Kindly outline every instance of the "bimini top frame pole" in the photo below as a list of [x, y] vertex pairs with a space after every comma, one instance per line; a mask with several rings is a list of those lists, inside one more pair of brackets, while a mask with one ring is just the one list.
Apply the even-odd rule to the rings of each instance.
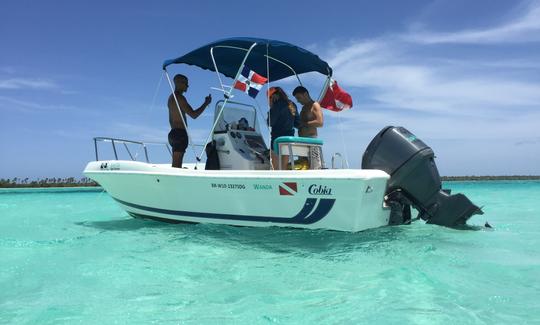
[[303, 85], [300, 79], [298, 74], [296, 72], [291, 66], [286, 63], [282, 61], [272, 57], [268, 55], [265, 55], [265, 57], [267, 57], [269, 59], [279, 63], [289, 68], [294, 74], [298, 81], [300, 85]]
[[[166, 69], [170, 64], [184, 64], [193, 65], [203, 69], [214, 71], [217, 73], [221, 88], [212, 88], [223, 92], [226, 99], [230, 99], [236, 82], [249, 56], [254, 60], [249, 60], [250, 68], [262, 72], [265, 66], [268, 73], [270, 69], [269, 61], [279, 63], [272, 65], [272, 76], [268, 75], [268, 82], [280, 80], [294, 75], [301, 86], [302, 84], [298, 74], [309, 72], [318, 72], [328, 77], [327, 85], [333, 71], [328, 64], [313, 53], [292, 44], [276, 40], [245, 37], [234, 37], [216, 41], [194, 50], [180, 57], [164, 61], [163, 66], [177, 105], [179, 101], [174, 94], [174, 88]], [[220, 73], [230, 78], [234, 78], [232, 87], [224, 85]], [[214, 124], [200, 156], [195, 156], [199, 162], [207, 144], [215, 129], [216, 124]], [[225, 101], [214, 121], [219, 120], [226, 103]], [[222, 58], [226, 59], [221, 65], [221, 69], [218, 69], [218, 61]], [[214, 48], [230, 49], [234, 51], [215, 51]], [[181, 113], [182, 120], [188, 131], [184, 116]], [[190, 144], [194, 152], [192, 141], [190, 136]], [[262, 44], [266, 44], [266, 49], [261, 48]], [[236, 65], [241, 61], [240, 68]]]
[[[221, 81], [221, 78], [219, 78], [220, 82], [225, 95], [225, 99], [219, 111], [217, 116], [215, 118], [213, 125], [201, 151], [199, 155], [196, 159], [200, 162], [202, 156], [205, 151], [207, 145], [210, 140], [224, 109], [227, 102], [231, 96], [234, 85], [238, 79], [240, 75], [244, 65], [249, 55], [252, 50], [258, 43], [253, 43], [247, 51], [240, 65], [232, 84], [233, 86], [227, 91], [225, 91], [224, 87]], [[213, 56], [213, 48], [211, 48], [211, 53], [214, 66], [219, 77], [219, 71], [217, 67], [216, 62]]]
[[[223, 85], [215, 59], [213, 52], [214, 47], [215, 48], [224, 48], [235, 49], [243, 51], [250, 52], [253, 48], [253, 46], [248, 49], [243, 48], [239, 47], [224, 45], [218, 45], [211, 48], [210, 52], [215, 71], [218, 75], [218, 81], [219, 79], [221, 85], [224, 92]], [[264, 56], [269, 59], [279, 63], [290, 69], [293, 73], [297, 79], [300, 85], [303, 85], [300, 79], [298, 74], [296, 72], [293, 67], [292, 67], [288, 64], [278, 59], [271, 56], [265, 54]], [[257, 44], [256, 42], [255, 45]]]
[[210, 52], [210, 53], [216, 74], [220, 83], [221, 89], [225, 95], [226, 92], [225, 87], [222, 81], [219, 70], [217, 66], [216, 61], [214, 55], [214, 48], [216, 47], [211, 47]]
[[[205, 151], [207, 145], [210, 140], [227, 102], [232, 96], [232, 92], [235, 84], [249, 55], [257, 44], [255, 41], [248, 49], [236, 46], [222, 45], [217, 45], [210, 48], [210, 54], [214, 68], [221, 86], [221, 90], [224, 94], [225, 100], [219, 111], [217, 116], [215, 118], [214, 123], [200, 153], [198, 157], [196, 157], [197, 161], [201, 161], [201, 157]], [[225, 86], [222, 81], [217, 63], [214, 54], [214, 48], [225, 48], [245, 51], [246, 53], [238, 70], [231, 86]], [[303, 85], [297, 73], [292, 66], [265, 53], [264, 57], [281, 64], [291, 70], [301, 86]], [[322, 98], [325, 90], [328, 86], [331, 79], [332, 71], [329, 69], [326, 81], [319, 97]], [[269, 71], [266, 72], [269, 74]], [[269, 70], [268, 66], [267, 70]]]
[[332, 74], [330, 70], [329, 72], [326, 79], [322, 89], [320, 93], [317, 101], [320, 102], [323, 98], [324, 97], [332, 79]]

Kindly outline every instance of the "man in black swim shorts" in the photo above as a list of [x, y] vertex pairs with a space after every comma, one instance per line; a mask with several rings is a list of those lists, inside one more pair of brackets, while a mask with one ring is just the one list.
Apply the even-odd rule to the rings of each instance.
[[185, 152], [186, 149], [188, 145], [188, 136], [186, 130], [181, 128], [172, 128], [168, 135], [168, 141], [172, 148], [173, 153], [174, 152]]
[[[189, 142], [188, 136], [186, 130], [186, 114], [195, 119], [202, 114], [206, 107], [210, 104], [212, 99], [210, 94], [205, 97], [205, 101], [199, 108], [194, 110], [185, 98], [183, 94], [188, 90], [188, 78], [183, 75], [179, 74], [174, 77], [175, 90], [174, 97], [172, 93], [168, 99], [169, 121], [171, 128], [168, 136], [168, 140], [173, 150], [173, 154], [172, 167], [181, 168], [184, 154]], [[177, 106], [175, 96], [178, 101], [179, 107]]]

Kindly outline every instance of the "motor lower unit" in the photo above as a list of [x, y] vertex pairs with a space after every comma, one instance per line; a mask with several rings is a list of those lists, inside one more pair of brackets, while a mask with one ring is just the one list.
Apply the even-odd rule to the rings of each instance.
[[411, 218], [410, 207], [414, 207], [419, 213], [419, 217], [430, 223], [450, 227], [464, 225], [469, 218], [476, 214], [483, 214], [480, 208], [474, 204], [463, 194], [451, 195], [450, 190], [442, 189], [440, 176], [435, 163], [433, 150], [405, 128], [401, 127], [388, 126], [381, 130], [370, 143], [364, 153], [362, 161], [362, 169], [377, 169], [385, 171], [391, 176], [389, 180], [385, 200], [391, 208], [390, 224], [401, 224], [409, 222]]

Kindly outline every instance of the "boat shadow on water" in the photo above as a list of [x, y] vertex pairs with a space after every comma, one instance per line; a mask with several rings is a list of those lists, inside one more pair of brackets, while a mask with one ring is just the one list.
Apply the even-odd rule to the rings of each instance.
[[179, 243], [186, 240], [192, 243], [196, 242], [204, 245], [236, 247], [243, 249], [257, 249], [274, 253], [297, 254], [330, 253], [331, 255], [349, 252], [357, 250], [370, 250], [388, 246], [400, 241], [411, 240], [416, 236], [429, 237], [434, 236], [433, 233], [413, 231], [414, 235], [409, 232], [411, 226], [406, 225], [376, 228], [354, 233], [325, 230], [316, 230], [276, 227], [246, 227], [212, 224], [197, 224], [185, 223], [171, 224], [145, 219], [130, 218], [118, 220], [79, 222], [75, 224], [81, 226], [94, 228], [107, 232], [111, 231], [128, 232], [139, 232], [142, 237], [149, 234], [154, 235], [161, 235], [174, 242]]
[[145, 220], [136, 219], [132, 218], [125, 218], [127, 219], [122, 219], [99, 221], [91, 221], [75, 222], [76, 225], [81, 226], [93, 228], [104, 231], [134, 231], [142, 229], [146, 229], [155, 228], [157, 229], [170, 227], [171, 225], [165, 223], [155, 222], [148, 222]]

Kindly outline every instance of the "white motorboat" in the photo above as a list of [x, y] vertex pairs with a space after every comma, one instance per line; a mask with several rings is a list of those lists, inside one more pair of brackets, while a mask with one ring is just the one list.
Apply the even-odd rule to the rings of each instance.
[[[346, 231], [354, 232], [382, 226], [407, 223], [411, 221], [411, 206], [419, 211], [419, 217], [427, 222], [448, 226], [463, 225], [472, 215], [483, 213], [462, 194], [453, 195], [447, 190], [442, 190], [440, 178], [435, 164], [433, 150], [403, 127], [386, 127], [373, 139], [364, 154], [361, 169], [337, 169], [333, 160], [331, 169], [324, 162], [322, 141], [297, 137], [285, 137], [276, 141], [274, 150], [280, 155], [289, 156], [290, 170], [272, 170], [268, 148], [262, 136], [257, 106], [233, 101], [233, 87], [227, 87], [222, 82], [220, 74], [237, 80], [244, 65], [265, 75], [270, 82], [293, 76], [312, 71], [323, 73], [329, 83], [332, 71], [327, 63], [311, 52], [288, 43], [272, 40], [248, 38], [233, 38], [213, 42], [176, 59], [165, 61], [163, 68], [172, 88], [166, 68], [172, 64], [188, 64], [216, 72], [225, 98], [216, 104], [213, 124], [207, 143], [197, 160], [201, 160], [203, 151], [214, 157], [204, 164], [199, 162], [179, 168], [149, 162], [147, 153], [145, 162], [117, 159], [116, 145], [132, 142], [141, 144], [146, 151], [145, 143], [111, 138], [95, 138], [96, 161], [88, 163], [84, 171], [85, 175], [99, 183], [131, 216], [170, 222], [208, 223], [260, 227], [275, 226]], [[106, 140], [112, 143], [115, 155], [115, 160], [99, 160], [97, 142]], [[321, 153], [318, 158], [309, 153], [315, 149]]]

